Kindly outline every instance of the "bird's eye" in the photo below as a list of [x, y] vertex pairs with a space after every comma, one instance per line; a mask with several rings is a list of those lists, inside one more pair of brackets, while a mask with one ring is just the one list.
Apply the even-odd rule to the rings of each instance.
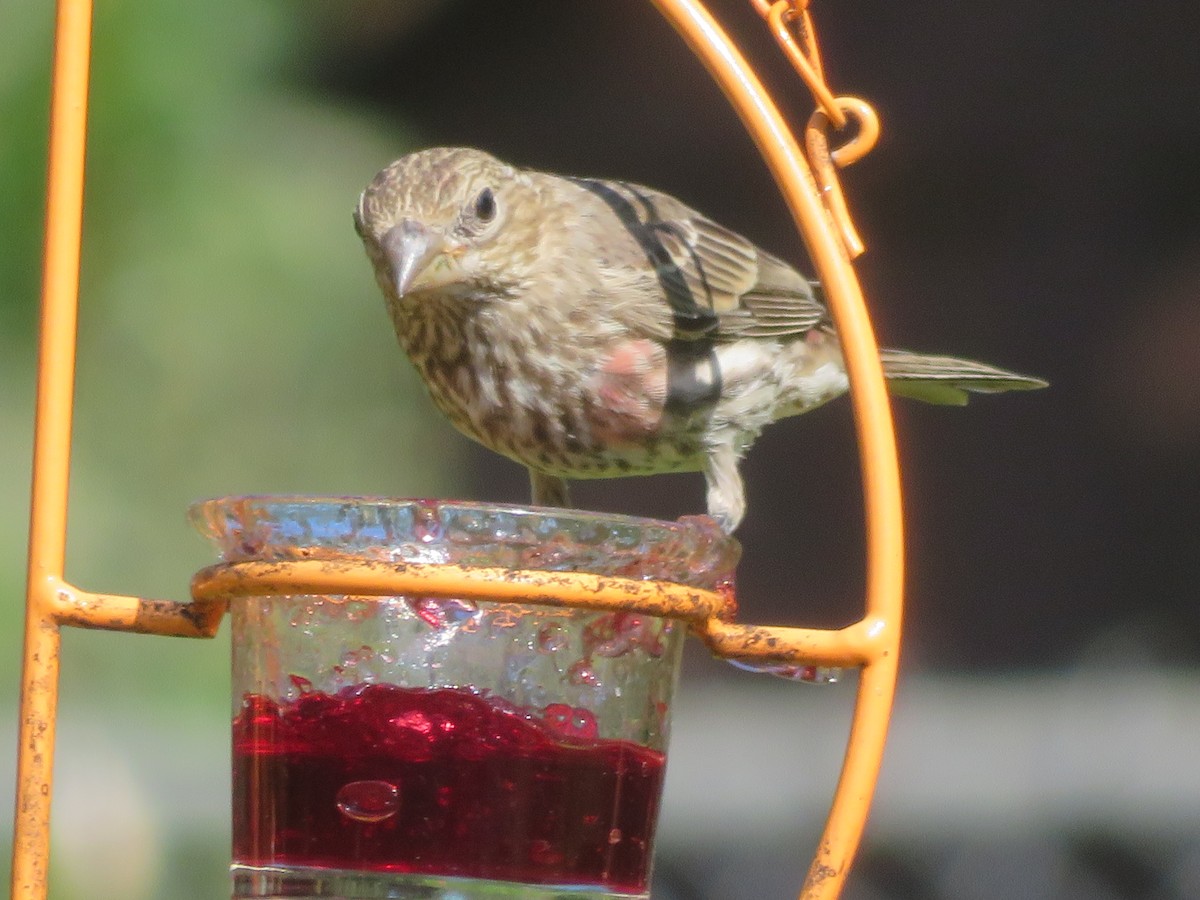
[[496, 201], [492, 189], [489, 187], [483, 189], [476, 198], [474, 204], [474, 213], [477, 219], [483, 223], [489, 223], [494, 219], [497, 211]]

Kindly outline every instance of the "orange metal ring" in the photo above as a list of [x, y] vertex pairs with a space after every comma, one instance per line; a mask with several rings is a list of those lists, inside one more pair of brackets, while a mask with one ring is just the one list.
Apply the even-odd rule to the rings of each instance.
[[192, 596], [210, 603], [241, 595], [277, 595], [432, 596], [494, 602], [517, 602], [598, 610], [629, 610], [660, 617], [672, 617], [697, 622], [723, 615], [728, 601], [718, 593], [671, 583], [576, 572], [531, 571], [461, 565], [387, 562], [340, 557], [263, 562], [254, 561], [220, 564], [203, 569], [193, 577]]
[[[866, 155], [876, 146], [880, 133], [880, 125], [878, 117], [873, 108], [865, 101], [859, 98], [850, 96], [837, 96], [834, 101], [835, 106], [842, 112], [847, 124], [852, 120], [857, 125], [857, 130], [850, 140], [831, 151], [830, 155], [834, 163], [840, 168], [844, 168], [856, 162]], [[819, 108], [813, 114], [809, 122], [809, 128], [826, 133], [831, 122], [824, 110]], [[839, 130], [846, 125], [838, 126], [833, 123]]]
[[626, 611], [685, 620], [716, 655], [759, 664], [854, 666], [866, 664], [880, 652], [879, 642], [884, 630], [874, 621], [865, 620], [841, 630], [790, 628], [732, 623], [730, 604], [721, 593], [661, 581], [643, 581], [614, 576], [444, 564], [400, 563], [338, 556], [325, 558], [225, 563], [203, 569], [193, 577], [192, 595], [205, 609], [223, 609], [228, 600], [247, 595], [432, 596], [486, 602], [514, 602], [597, 610]]

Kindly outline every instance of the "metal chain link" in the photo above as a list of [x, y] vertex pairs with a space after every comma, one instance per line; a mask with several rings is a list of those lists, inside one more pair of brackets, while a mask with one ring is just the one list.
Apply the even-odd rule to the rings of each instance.
[[[878, 117], [872, 107], [860, 98], [835, 95], [825, 80], [814, 24], [808, 10], [809, 0], [750, 0], [752, 6], [767, 23], [782, 51], [811, 92], [817, 107], [806, 126], [806, 150], [826, 209], [833, 221], [849, 259], [864, 253], [865, 247], [852, 222], [836, 171], [864, 157], [877, 143], [880, 129]], [[840, 131], [852, 124], [856, 126], [854, 136], [837, 148], [830, 150], [828, 136], [830, 128]]]

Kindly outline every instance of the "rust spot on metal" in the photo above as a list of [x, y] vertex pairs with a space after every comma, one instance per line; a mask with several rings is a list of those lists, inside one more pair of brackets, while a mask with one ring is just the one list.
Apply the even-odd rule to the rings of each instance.
[[822, 864], [817, 864], [811, 868], [806, 878], [803, 891], [807, 892], [819, 889], [823, 882], [827, 880], [838, 876], [838, 872], [835, 868]]

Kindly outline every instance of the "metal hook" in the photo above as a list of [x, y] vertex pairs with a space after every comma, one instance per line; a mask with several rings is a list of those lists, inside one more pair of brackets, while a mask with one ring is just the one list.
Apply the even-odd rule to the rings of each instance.
[[840, 239], [850, 259], [856, 258], [866, 250], [852, 222], [836, 171], [864, 157], [876, 144], [880, 130], [878, 118], [872, 107], [861, 99], [852, 97], [838, 97], [833, 101], [845, 122], [856, 121], [857, 129], [855, 135], [843, 145], [831, 151], [828, 142], [828, 131], [832, 120], [822, 108], [815, 109], [807, 124], [805, 138], [807, 154], [820, 190], [822, 201], [837, 227]]

